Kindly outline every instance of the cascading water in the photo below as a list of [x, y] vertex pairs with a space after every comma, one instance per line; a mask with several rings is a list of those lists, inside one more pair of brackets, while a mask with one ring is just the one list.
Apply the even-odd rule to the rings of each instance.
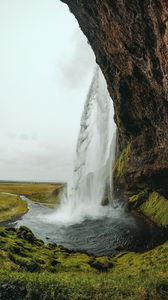
[[109, 95], [104, 77], [98, 66], [97, 65], [94, 74], [85, 103], [80, 126], [80, 131], [77, 143], [75, 164], [74, 171], [74, 180], [73, 185], [68, 193], [68, 197], [63, 198], [60, 206], [54, 214], [50, 215], [50, 221], [65, 223], [74, 223], [82, 221], [85, 218], [95, 218], [103, 216], [109, 212], [109, 208], [102, 206], [102, 203], [106, 188], [108, 185], [108, 197], [111, 202], [112, 200], [112, 162], [114, 158], [115, 146], [115, 125], [113, 119], [113, 110], [112, 101]]
[[112, 167], [113, 151], [112, 147], [115, 148], [115, 140], [112, 139], [115, 131], [115, 126], [113, 120], [113, 108], [111, 99], [107, 90], [105, 79], [99, 68], [97, 67], [89, 90], [81, 120], [80, 132], [78, 137], [77, 150], [74, 173], [76, 197], [77, 202], [82, 200], [82, 203], [89, 204], [95, 206], [101, 205], [102, 199], [104, 195], [105, 187], [108, 178], [110, 177], [112, 183]]

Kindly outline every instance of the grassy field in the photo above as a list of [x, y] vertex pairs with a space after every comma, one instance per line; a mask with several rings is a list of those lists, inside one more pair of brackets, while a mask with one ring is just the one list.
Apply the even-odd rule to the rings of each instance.
[[35, 183], [15, 182], [17, 183], [9, 182], [1, 182], [0, 185], [0, 193], [4, 192], [19, 195], [24, 195], [26, 196], [30, 199], [36, 202], [39, 202], [45, 205], [52, 207], [56, 206], [59, 202], [59, 197], [61, 193], [62, 193], [65, 186], [65, 184], [47, 183]]
[[0, 196], [0, 222], [5, 221], [12, 218], [13, 217], [19, 216], [27, 212], [28, 210], [26, 201], [23, 201], [19, 196], [15, 195], [10, 195], [1, 193]]
[[26, 201], [22, 200], [19, 195], [24, 195], [33, 201], [40, 203], [49, 207], [56, 207], [59, 203], [61, 195], [64, 191], [65, 184], [45, 183], [30, 183], [16, 182], [18, 183], [10, 182], [1, 182], [0, 185], [0, 222], [9, 220], [13, 217], [19, 216], [27, 212], [28, 209]]
[[168, 299], [168, 261], [167, 257], [168, 249], [168, 242], [144, 253], [122, 252], [114, 257], [98, 257], [90, 256], [84, 253], [70, 251], [60, 246], [52, 244], [45, 244], [41, 241], [35, 238], [31, 231], [24, 226], [18, 229], [0, 228], [0, 263], [1, 267], [0, 272], [0, 299], [5, 300], [11, 299], [16, 300], [26, 299], [51, 300], [112, 300], [164, 300]]

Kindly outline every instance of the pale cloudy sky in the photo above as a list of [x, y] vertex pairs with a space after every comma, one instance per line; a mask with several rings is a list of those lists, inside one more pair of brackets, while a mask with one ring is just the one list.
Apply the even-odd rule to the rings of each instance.
[[1, 132], [0, 145], [0, 179], [23, 180], [39, 180], [66, 181], [71, 174], [74, 157], [75, 147], [83, 106], [94, 68], [94, 55], [75, 19], [66, 6], [58, 0], [0, 0], [0, 128]]

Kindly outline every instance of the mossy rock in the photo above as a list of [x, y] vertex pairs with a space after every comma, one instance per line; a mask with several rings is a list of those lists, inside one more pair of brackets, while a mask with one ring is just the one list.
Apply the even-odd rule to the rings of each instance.
[[129, 143], [126, 148], [122, 151], [120, 155], [115, 162], [114, 165], [113, 172], [114, 170], [114, 176], [118, 177], [122, 177], [126, 171], [128, 166], [129, 158], [131, 150], [131, 143]]
[[25, 226], [20, 226], [22, 227], [18, 228], [16, 232], [17, 232], [17, 237], [18, 237], [29, 242], [29, 243], [34, 244], [40, 246], [44, 244], [44, 242], [43, 241], [36, 238], [30, 229]]
[[168, 282], [168, 262], [167, 258], [168, 242], [144, 253], [122, 252], [113, 257], [97, 257], [91, 256], [85, 253], [70, 251], [61, 246], [54, 244], [45, 244], [36, 238], [30, 230], [24, 226], [18, 229], [0, 227], [0, 299], [5, 300], [9, 299], [16, 300], [32, 300], [36, 299], [40, 300], [84, 300], [99, 299], [110, 300], [108, 299], [119, 300], [124, 299], [129, 300], [140, 299], [144, 300], [149, 299], [166, 299]]
[[151, 193], [146, 201], [139, 207], [139, 211], [155, 223], [160, 226], [167, 227], [168, 225], [168, 200], [163, 196], [156, 192], [152, 192], [154, 193]]
[[128, 208], [133, 209], [134, 207], [134, 209], [140, 206], [148, 197], [149, 193], [148, 189], [146, 189], [141, 192], [137, 194], [133, 195], [128, 198], [127, 205]]
[[103, 257], [99, 257], [92, 259], [89, 263], [92, 268], [94, 268], [100, 272], [105, 272], [110, 271], [108, 270], [114, 266], [114, 265], [110, 258], [105, 256]]
[[31, 230], [24, 226], [17, 229], [12, 228], [6, 228], [0, 227], [0, 245], [2, 260], [0, 260], [1, 264], [5, 267], [8, 266], [8, 269], [13, 268], [17, 270], [27, 271], [34, 272], [39, 272], [43, 271], [54, 272], [65, 270], [69, 270], [94, 271], [89, 264], [90, 256], [86, 254], [77, 252], [71, 251], [61, 246], [54, 244], [44, 244], [44, 242], [40, 240], [35, 237]]

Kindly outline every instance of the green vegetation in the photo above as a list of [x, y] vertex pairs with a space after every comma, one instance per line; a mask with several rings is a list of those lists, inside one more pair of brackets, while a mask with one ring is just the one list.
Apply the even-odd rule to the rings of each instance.
[[163, 300], [168, 298], [168, 262], [167, 258], [168, 242], [154, 249], [144, 253], [122, 252], [114, 257], [94, 257], [83, 253], [70, 251], [60, 246], [52, 244], [45, 245], [42, 241], [36, 239], [32, 232], [24, 226], [18, 229], [0, 228], [0, 263], [1, 267], [0, 272], [0, 294], [2, 300], [13, 299], [20, 299], [77, 300], [89, 300], [94, 299], [107, 300], [112, 299], [116, 300], [127, 299], [131, 300], [136, 299], [158, 299]]
[[11, 193], [18, 195], [24, 195], [26, 196], [33, 201], [41, 203], [44, 205], [51, 207], [58, 206], [60, 193], [62, 193], [65, 186], [64, 184], [40, 183], [21, 183], [23, 182], [15, 183], [9, 183], [11, 182], [6, 183], [2, 182], [4, 183], [0, 183], [0, 192], [4, 192]]
[[158, 225], [164, 227], [168, 226], [168, 200], [163, 196], [156, 192], [148, 193], [150, 192], [146, 189], [138, 194], [132, 196], [128, 198], [127, 207], [130, 209], [135, 209], [151, 220]]
[[114, 173], [117, 177], [121, 177], [123, 175], [127, 168], [128, 164], [129, 157], [131, 148], [131, 143], [129, 143], [126, 148], [122, 151], [120, 155], [116, 161], [114, 167]]
[[149, 193], [148, 189], [146, 189], [141, 192], [137, 194], [130, 197], [129, 198], [127, 204], [128, 207], [131, 208], [135, 208], [141, 205], [147, 198], [149, 194]]
[[1, 193], [0, 196], [0, 222], [5, 221], [12, 218], [23, 214], [27, 212], [28, 210], [26, 201], [22, 200], [19, 196], [15, 195], [5, 194]]
[[154, 192], [150, 194], [148, 200], [143, 203], [139, 208], [140, 212], [144, 214], [144, 215], [152, 220], [152, 221], [161, 226], [168, 226], [168, 200], [163, 196], [156, 192]]

